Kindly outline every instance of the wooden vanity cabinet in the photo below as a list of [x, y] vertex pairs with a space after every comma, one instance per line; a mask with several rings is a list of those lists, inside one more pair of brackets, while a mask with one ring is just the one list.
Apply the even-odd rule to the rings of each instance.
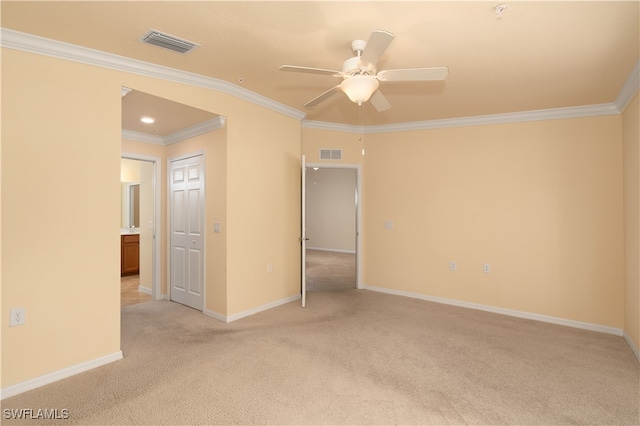
[[121, 237], [121, 276], [139, 274], [139, 234], [123, 234]]

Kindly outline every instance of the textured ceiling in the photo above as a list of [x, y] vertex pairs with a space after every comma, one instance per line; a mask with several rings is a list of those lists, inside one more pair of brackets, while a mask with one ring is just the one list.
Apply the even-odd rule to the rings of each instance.
[[[614, 101], [639, 58], [639, 1], [578, 2], [511, 1], [501, 17], [493, 11], [498, 1], [406, 2], [225, 1], [131, 2], [20, 2], [2, 1], [2, 27], [220, 79], [243, 87], [306, 113], [306, 119], [344, 124], [375, 125], [610, 103]], [[378, 63], [378, 69], [442, 66], [449, 66], [449, 76], [444, 82], [382, 83], [380, 87], [393, 106], [382, 114], [367, 104], [361, 109], [340, 92], [310, 111], [303, 107], [306, 102], [338, 83], [339, 79], [329, 76], [280, 72], [278, 68], [282, 63], [340, 70], [343, 61], [351, 56], [350, 45], [353, 39], [367, 39], [372, 29], [385, 29], [397, 36]], [[201, 44], [194, 52], [182, 55], [135, 41], [150, 29], [155, 29]]]

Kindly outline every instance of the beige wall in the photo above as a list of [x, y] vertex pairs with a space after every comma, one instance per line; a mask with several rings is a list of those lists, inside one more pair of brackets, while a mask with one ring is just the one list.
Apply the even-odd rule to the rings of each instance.
[[139, 183], [141, 178], [140, 165], [138, 160], [123, 158], [121, 161], [121, 169], [120, 178], [121, 182]]
[[625, 297], [624, 314], [624, 330], [628, 338], [631, 339], [636, 349], [636, 355], [640, 346], [640, 214], [640, 104], [639, 95], [637, 94], [627, 107], [622, 117], [622, 129], [624, 148], [624, 204], [625, 226], [625, 278], [624, 293]]
[[[219, 92], [7, 49], [2, 49], [2, 76], [2, 248], [2, 388], [118, 353], [120, 349], [120, 288], [119, 265], [120, 191], [120, 155], [136, 144], [121, 141], [121, 87], [124, 86], [227, 116], [226, 188], [227, 196], [225, 237], [227, 241], [227, 316], [299, 294], [299, 188], [300, 124], [297, 120]], [[26, 326], [8, 328], [8, 313], [12, 307], [26, 307]], [[266, 274], [266, 259], [274, 261], [274, 273]], [[68, 232], [77, 229], [91, 230], [89, 239], [86, 232]], [[33, 125], [33, 116], [38, 117], [38, 126]], [[77, 191], [67, 191], [72, 182]]]
[[[302, 152], [306, 157], [306, 163], [333, 163], [362, 164], [364, 160], [362, 153], [364, 146], [364, 136], [356, 133], [309, 128], [302, 128]], [[320, 149], [342, 149], [342, 160], [320, 160], [319, 155]]]
[[[622, 118], [618, 116], [370, 135], [303, 129], [297, 120], [219, 92], [12, 50], [2, 49], [1, 263], [2, 299], [2, 388], [120, 352], [120, 280], [119, 276], [120, 180], [120, 154], [141, 145], [121, 140], [121, 85], [227, 116], [226, 130], [225, 169], [226, 212], [208, 206], [208, 231], [219, 213], [226, 245], [226, 310], [222, 314], [233, 315], [299, 294], [300, 156], [302, 134], [308, 161], [317, 161], [317, 149], [343, 147], [344, 162], [362, 163], [361, 147], [367, 148], [364, 172], [365, 284], [461, 300], [622, 328], [638, 342], [638, 286], [632, 275], [623, 276], [623, 236], [634, 238], [633, 228], [623, 232]], [[624, 116], [625, 149], [637, 146], [637, 97]], [[26, 325], [9, 328], [7, 312], [14, 307], [26, 308]], [[218, 312], [222, 291], [206, 304]], [[448, 272], [448, 260], [457, 260], [459, 272]], [[484, 261], [492, 264], [492, 274], [481, 274]], [[384, 230], [384, 220], [394, 220], [394, 230]], [[215, 262], [207, 271], [225, 268]], [[273, 272], [267, 272], [266, 263], [273, 263]], [[148, 153], [163, 147], [143, 148]]]
[[[3, 49], [2, 54], [2, 232], [2, 388], [7, 386], [120, 352], [120, 143], [120, 90], [110, 71]], [[9, 328], [9, 309], [23, 306], [26, 310], [26, 325]]]
[[[251, 126], [230, 117], [227, 122], [228, 141], [227, 148], [227, 263], [228, 315], [234, 314], [300, 293], [300, 244], [298, 239], [300, 230], [300, 123], [292, 119], [288, 119], [274, 112], [260, 113], [260, 108], [249, 104], [244, 112], [251, 118]], [[273, 266], [272, 272], [268, 272], [267, 266], [270, 262]], [[273, 208], [276, 206], [286, 206], [286, 208]]]
[[[368, 285], [619, 328], [624, 324], [621, 116], [602, 117], [366, 135], [365, 143], [364, 194], [365, 253], [364, 282]], [[449, 272], [449, 260], [457, 261], [458, 272]], [[488, 275], [481, 270], [484, 263], [492, 265]], [[385, 221], [393, 221], [394, 229], [385, 230]]]

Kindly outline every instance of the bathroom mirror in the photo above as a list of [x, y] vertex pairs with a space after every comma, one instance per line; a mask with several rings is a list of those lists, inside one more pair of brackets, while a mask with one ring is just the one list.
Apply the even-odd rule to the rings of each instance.
[[132, 226], [136, 228], [140, 226], [140, 184], [137, 182], [121, 182], [121, 189], [122, 192], [121, 197], [122, 201], [121, 226], [123, 228], [128, 228]]

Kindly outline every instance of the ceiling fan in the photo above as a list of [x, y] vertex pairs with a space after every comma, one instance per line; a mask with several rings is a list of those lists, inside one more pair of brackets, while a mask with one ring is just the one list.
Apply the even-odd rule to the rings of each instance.
[[360, 40], [354, 40], [350, 45], [355, 56], [348, 59], [343, 63], [341, 71], [292, 65], [282, 65], [279, 69], [283, 71], [329, 75], [342, 78], [342, 82], [309, 101], [304, 106], [310, 108], [315, 106], [340, 91], [344, 92], [350, 100], [359, 105], [368, 101], [380, 112], [390, 109], [391, 104], [378, 88], [380, 82], [417, 81], [425, 81], [444, 80], [448, 74], [448, 67], [396, 69], [377, 71], [377, 63], [395, 37], [392, 33], [382, 30], [373, 30], [368, 41]]

